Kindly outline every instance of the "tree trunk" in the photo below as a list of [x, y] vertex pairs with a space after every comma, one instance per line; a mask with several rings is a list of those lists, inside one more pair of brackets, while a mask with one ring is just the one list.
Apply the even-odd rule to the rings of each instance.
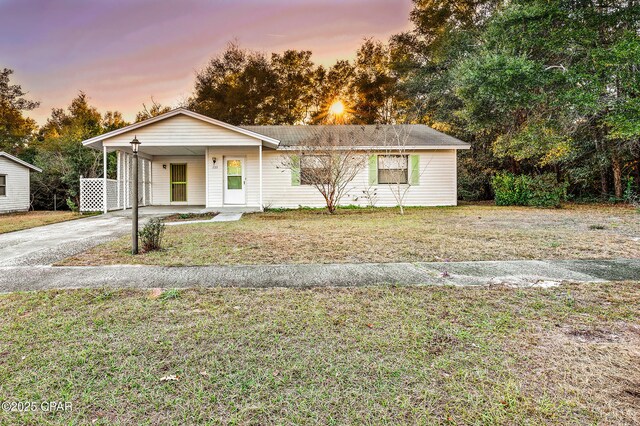
[[600, 172], [601, 188], [601, 193], [603, 198], [605, 198], [608, 196], [609, 192], [607, 174], [607, 169], [603, 167]]
[[621, 199], [623, 196], [622, 172], [622, 168], [620, 158], [615, 154], [612, 159], [612, 167], [614, 178], [614, 185], [615, 195], [617, 199]]

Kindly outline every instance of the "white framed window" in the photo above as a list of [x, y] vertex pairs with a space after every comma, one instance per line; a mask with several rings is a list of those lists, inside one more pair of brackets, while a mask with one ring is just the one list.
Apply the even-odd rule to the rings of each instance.
[[0, 196], [6, 196], [6, 175], [1, 175], [0, 173]]
[[378, 155], [378, 184], [408, 184], [408, 155]]
[[302, 155], [300, 159], [300, 185], [311, 185], [319, 183], [328, 182], [330, 178], [329, 175], [328, 156], [324, 155]]

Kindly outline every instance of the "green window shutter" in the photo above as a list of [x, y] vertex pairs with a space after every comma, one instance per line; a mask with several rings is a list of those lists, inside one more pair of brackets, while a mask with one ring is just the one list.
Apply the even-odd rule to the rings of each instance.
[[377, 185], [378, 183], [378, 178], [377, 155], [370, 155], [369, 158], [369, 185]]
[[409, 155], [410, 163], [410, 185], [419, 185], [420, 177], [420, 155]]
[[298, 156], [292, 156], [291, 159], [291, 185], [294, 186], [300, 186], [300, 157]]

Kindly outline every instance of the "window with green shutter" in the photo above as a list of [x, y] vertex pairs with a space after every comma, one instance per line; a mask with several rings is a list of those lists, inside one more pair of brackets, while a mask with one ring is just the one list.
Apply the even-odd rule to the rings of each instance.
[[300, 157], [298, 156], [292, 156], [290, 160], [291, 164], [291, 185], [294, 186], [300, 186]]
[[370, 155], [369, 158], [369, 185], [376, 185], [378, 184], [378, 180], [377, 155]]
[[410, 181], [411, 185], [419, 185], [420, 181], [420, 155], [409, 155], [410, 169]]

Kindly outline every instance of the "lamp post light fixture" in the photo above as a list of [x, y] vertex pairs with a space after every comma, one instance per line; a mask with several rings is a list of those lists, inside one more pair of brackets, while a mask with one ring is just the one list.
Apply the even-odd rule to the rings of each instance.
[[130, 143], [132, 148], [134, 160], [133, 169], [133, 194], [132, 217], [132, 254], [134, 255], [138, 254], [138, 188], [139, 174], [138, 155], [140, 143], [134, 135], [134, 139]]

